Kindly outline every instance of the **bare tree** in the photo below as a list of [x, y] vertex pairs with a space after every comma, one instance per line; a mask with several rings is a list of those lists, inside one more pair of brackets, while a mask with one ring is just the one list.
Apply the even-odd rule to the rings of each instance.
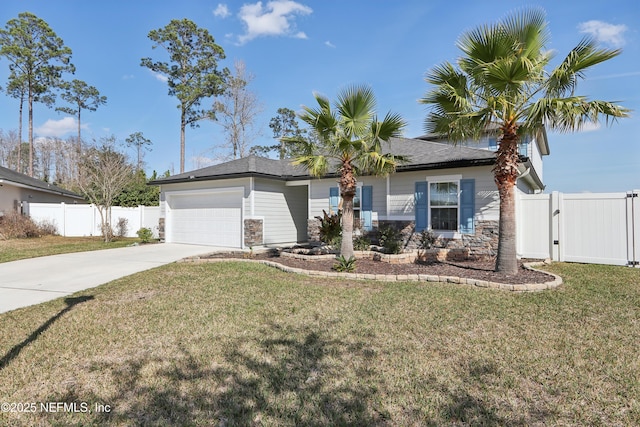
[[80, 172], [77, 186], [86, 198], [97, 207], [101, 218], [101, 228], [105, 242], [110, 242], [114, 235], [112, 227], [111, 214], [111, 208], [117, 195], [134, 179], [134, 168], [128, 160], [125, 154], [117, 150], [115, 136], [101, 138], [99, 145], [88, 148], [82, 156], [79, 163]]
[[12, 169], [19, 170], [16, 168], [17, 164], [17, 160], [14, 155], [19, 146], [18, 142], [19, 140], [16, 131], [13, 130], [6, 132], [0, 129], [0, 165]]
[[234, 61], [234, 73], [228, 77], [226, 89], [223, 94], [214, 104], [214, 108], [218, 122], [223, 126], [227, 145], [231, 148], [233, 159], [241, 158], [248, 155], [251, 144], [259, 134], [254, 125], [257, 115], [264, 109], [254, 92], [250, 91], [247, 87], [254, 78], [252, 74], [247, 72], [243, 61]]
[[55, 167], [56, 169], [55, 161], [56, 141], [52, 138], [37, 138], [34, 142], [40, 168], [40, 173], [38, 177], [46, 182], [52, 182], [55, 175]]
[[152, 141], [144, 137], [142, 132], [137, 132], [130, 134], [126, 140], [127, 146], [136, 148], [137, 154], [136, 170], [138, 171], [142, 169], [142, 159], [144, 155], [144, 150], [152, 151], [151, 150]]

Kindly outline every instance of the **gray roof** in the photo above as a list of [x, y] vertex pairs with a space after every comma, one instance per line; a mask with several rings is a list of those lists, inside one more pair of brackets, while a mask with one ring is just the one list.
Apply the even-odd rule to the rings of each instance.
[[[422, 170], [494, 164], [495, 158], [495, 153], [487, 150], [459, 146], [438, 142], [404, 138], [391, 138], [389, 145], [383, 145], [383, 152], [387, 152], [408, 157], [409, 161], [398, 167], [396, 171]], [[149, 183], [157, 185], [169, 183], [219, 179], [254, 176], [286, 180], [309, 179], [309, 175], [305, 168], [291, 165], [291, 159], [277, 160], [254, 156], [247, 157], [156, 180]]]
[[78, 194], [54, 185], [7, 168], [0, 166], [0, 182], [5, 182], [46, 192], [58, 194], [69, 197], [84, 200], [82, 196]]

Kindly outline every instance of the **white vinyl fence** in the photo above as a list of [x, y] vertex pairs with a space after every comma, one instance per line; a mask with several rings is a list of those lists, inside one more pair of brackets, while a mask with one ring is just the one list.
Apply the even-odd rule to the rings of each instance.
[[562, 261], [633, 266], [640, 267], [640, 189], [624, 193], [601, 193], [567, 194], [556, 192], [550, 194], [518, 195], [517, 242], [519, 255], [526, 258], [549, 258], [555, 261]]
[[[88, 236], [102, 236], [100, 215], [97, 208], [93, 205], [42, 203], [29, 203], [27, 211], [31, 218], [37, 222], [47, 222], [52, 224], [56, 227], [58, 234], [69, 237]], [[137, 231], [143, 227], [152, 229], [154, 237], [158, 238], [158, 225], [160, 213], [160, 208], [156, 206], [140, 206], [131, 208], [123, 207], [112, 207], [112, 227], [115, 231], [119, 218], [127, 219], [127, 237], [137, 237]]]

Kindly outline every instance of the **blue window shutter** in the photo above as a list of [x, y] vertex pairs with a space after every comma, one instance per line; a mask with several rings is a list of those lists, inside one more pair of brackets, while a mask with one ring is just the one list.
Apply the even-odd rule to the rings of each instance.
[[331, 187], [330, 190], [330, 195], [329, 199], [330, 209], [329, 214], [337, 214], [338, 212], [339, 200], [339, 191], [338, 187]]
[[427, 212], [428, 208], [427, 197], [428, 182], [415, 182], [415, 221], [416, 231], [421, 231], [427, 229], [428, 226], [427, 221]]
[[473, 234], [475, 231], [474, 225], [475, 203], [475, 179], [462, 179], [460, 182], [460, 188], [461, 192], [460, 197], [460, 232], [466, 234]]
[[361, 192], [361, 213], [364, 224], [363, 225], [364, 230], [368, 231], [372, 230], [372, 186], [363, 186]]

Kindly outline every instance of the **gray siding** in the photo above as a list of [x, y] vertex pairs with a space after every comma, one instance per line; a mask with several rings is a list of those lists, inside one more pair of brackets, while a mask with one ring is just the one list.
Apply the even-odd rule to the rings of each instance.
[[[364, 177], [358, 180], [365, 185], [373, 185], [373, 211], [378, 213], [378, 219], [413, 220], [415, 215], [414, 210], [414, 204], [415, 182], [425, 181], [430, 177], [449, 175], [461, 175], [463, 179], [475, 179], [476, 195], [475, 199], [476, 215], [476, 220], [497, 220], [499, 216], [499, 197], [490, 166], [474, 167], [397, 173], [389, 176], [389, 214], [387, 218], [387, 211], [386, 178]], [[329, 188], [337, 186], [336, 178], [312, 180], [310, 184], [310, 218], [322, 215], [322, 210], [329, 211]]]
[[[331, 178], [329, 179], [316, 179], [311, 181], [310, 186], [310, 201], [309, 218], [313, 218], [317, 216], [322, 216], [322, 210], [329, 212], [329, 191], [330, 187], [338, 187], [337, 178]], [[386, 216], [386, 178], [382, 177], [359, 177], [357, 182], [367, 186], [372, 186], [372, 196], [373, 212], [377, 213], [378, 217]]]
[[263, 228], [264, 244], [274, 244], [306, 241], [307, 191], [307, 186], [287, 186], [281, 181], [272, 181], [261, 179], [256, 179], [254, 185], [254, 218], [263, 218]]

